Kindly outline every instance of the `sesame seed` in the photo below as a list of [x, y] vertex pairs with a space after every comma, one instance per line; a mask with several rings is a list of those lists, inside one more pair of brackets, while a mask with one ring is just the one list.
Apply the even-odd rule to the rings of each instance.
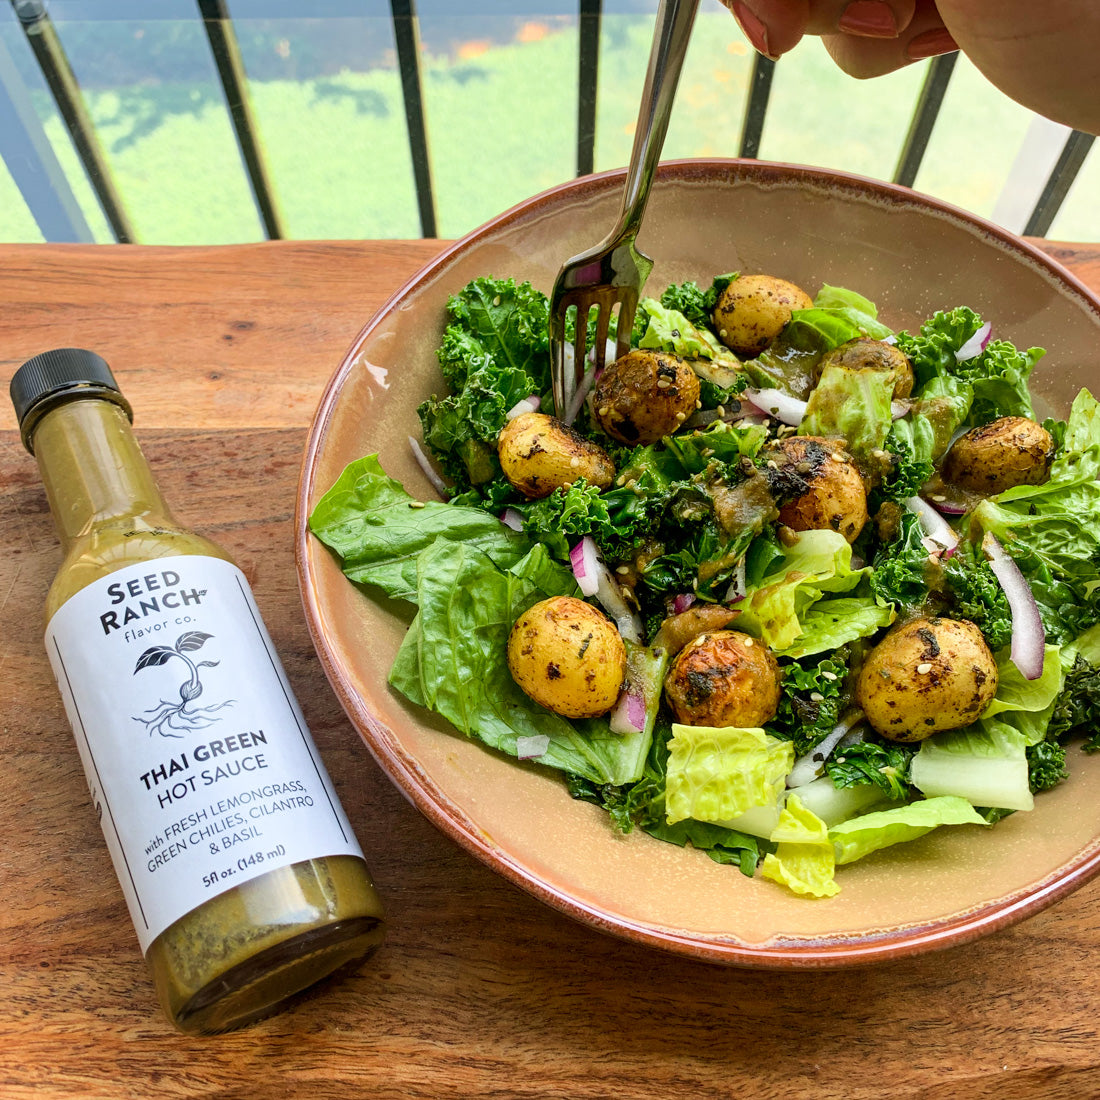
[[409, 502], [408, 507], [415, 509], [421, 509], [426, 506], [424, 502], [415, 500]]
[[670, 388], [671, 384], [670, 380], [664, 379], [659, 379], [656, 384], [657, 388], [662, 390]]
[[941, 503], [946, 500], [946, 496], [942, 494], [934, 494], [931, 498], [934, 502]]
[[573, 456], [570, 460], [570, 465], [571, 469], [577, 469], [580, 465], [580, 460], [578, 456]]
[[598, 415], [601, 417], [606, 417], [609, 413], [611, 409], [607, 406], [601, 406], [598, 410]]
[[812, 702], [819, 703], [824, 701], [824, 697], [821, 693], [817, 692], [812, 692], [809, 697]]
[[876, 449], [871, 452], [873, 458], [882, 459], [886, 457], [886, 452], [881, 449]]
[[501, 298], [499, 295], [493, 298], [493, 306], [499, 306], [501, 303]]
[[719, 336], [723, 338], [727, 337], [727, 330], [723, 328], [719, 330]]
[[682, 410], [677, 412], [675, 417], [678, 422], [682, 422], [686, 419], [686, 415]]
[[616, 485], [622, 487], [625, 483], [625, 475], [620, 475], [616, 480]]
[[822, 677], [830, 681], [836, 681], [838, 678], [836, 674], [829, 671], [822, 671]]
[[616, 573], [620, 575], [626, 575], [630, 573], [630, 567], [626, 565], [620, 565], [616, 567]]
[[923, 662], [917, 665], [916, 670], [918, 674], [926, 674], [930, 672], [932, 668], [932, 664], [929, 662]]
[[746, 638], [744, 642], [744, 648], [752, 648], [754, 644], [754, 640], [751, 638]]
[[702, 404], [701, 400], [697, 400], [695, 404], [695, 408], [697, 409], [701, 409], [702, 408]]
[[716, 409], [717, 416], [720, 418], [724, 418], [726, 414], [726, 410], [724, 405], [718, 405]]

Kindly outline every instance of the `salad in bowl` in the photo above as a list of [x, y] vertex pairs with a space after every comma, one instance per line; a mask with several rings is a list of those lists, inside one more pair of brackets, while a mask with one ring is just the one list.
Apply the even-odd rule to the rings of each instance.
[[416, 500], [369, 454], [351, 463], [312, 508], [308, 526], [368, 597], [407, 601], [416, 610], [388, 675], [391, 688], [522, 767], [552, 769], [573, 796], [606, 810], [609, 828], [705, 850], [713, 859], [806, 897], [828, 898], [843, 888], [843, 865], [940, 828], [988, 829], [1010, 814], [1037, 812], [1035, 795], [1063, 781], [1077, 751], [1100, 748], [1093, 730], [1100, 702], [1100, 570], [1100, 424], [1096, 400], [1082, 389], [1064, 420], [1037, 416], [1028, 383], [1044, 352], [998, 339], [996, 324], [963, 305], [932, 315], [914, 331], [890, 331], [872, 303], [851, 289], [823, 285], [813, 294], [776, 276], [729, 272], [707, 283], [679, 282], [640, 304], [627, 354], [597, 373], [589, 367], [572, 408], [551, 416], [547, 298], [528, 284], [485, 276], [449, 299], [438, 393], [418, 408], [423, 436], [409, 440], [440, 499]]

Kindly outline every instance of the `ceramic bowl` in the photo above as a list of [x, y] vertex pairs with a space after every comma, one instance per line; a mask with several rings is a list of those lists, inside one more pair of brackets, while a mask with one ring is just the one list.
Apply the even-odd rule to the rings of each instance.
[[[636, 942], [714, 962], [777, 968], [855, 965], [958, 944], [1030, 915], [1082, 884], [1100, 868], [1100, 760], [1071, 749], [1073, 778], [992, 829], [942, 829], [839, 870], [840, 895], [823, 901], [799, 899], [773, 884], [640, 834], [617, 835], [602, 810], [571, 799], [558, 776], [495, 755], [389, 690], [386, 676], [410, 617], [405, 606], [369, 598], [345, 580], [331, 554], [307, 533], [307, 514], [349, 461], [377, 451], [385, 470], [423, 500], [434, 494], [411, 455], [408, 436], [418, 434], [417, 404], [441, 388], [436, 359], [447, 297], [478, 275], [511, 276], [549, 292], [561, 261], [601, 240], [617, 214], [624, 175], [609, 173], [572, 182], [523, 202], [449, 248], [411, 280], [368, 322], [327, 385], [309, 436], [298, 497], [296, 552], [307, 618], [323, 667], [352, 722], [383, 769], [433, 824], [507, 879], [573, 918]], [[823, 282], [854, 288], [877, 303], [883, 320], [894, 328], [913, 327], [937, 309], [967, 303], [993, 322], [997, 336], [1049, 350], [1032, 379], [1043, 411], [1065, 412], [1079, 386], [1099, 383], [1100, 304], [1079, 282], [1028, 243], [970, 215], [902, 188], [825, 170], [730, 160], [670, 162], [660, 168], [639, 244], [656, 260], [649, 292], [688, 278], [706, 284], [715, 273], [736, 270], [779, 274], [815, 292]]]

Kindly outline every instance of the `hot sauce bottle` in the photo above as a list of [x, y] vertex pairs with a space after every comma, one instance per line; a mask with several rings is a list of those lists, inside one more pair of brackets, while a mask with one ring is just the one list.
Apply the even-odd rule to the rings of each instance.
[[355, 836], [328, 777], [243, 574], [218, 545], [184, 528], [172, 518], [131, 429], [131, 411], [104, 359], [83, 349], [58, 349], [29, 359], [12, 378], [11, 392], [24, 444], [37, 461], [65, 556], [46, 598], [46, 645], [110, 853], [162, 1006], [170, 1019], [184, 1032], [216, 1034], [273, 1013], [298, 991], [371, 955], [385, 934], [382, 908]]

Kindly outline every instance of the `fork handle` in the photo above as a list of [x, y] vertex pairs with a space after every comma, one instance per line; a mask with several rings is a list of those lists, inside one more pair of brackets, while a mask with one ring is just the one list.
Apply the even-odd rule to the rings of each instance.
[[673, 103], [699, 0], [661, 0], [657, 14], [654, 35], [641, 102], [619, 221], [608, 242], [619, 242], [636, 236], [643, 216], [651, 185], [661, 154]]

